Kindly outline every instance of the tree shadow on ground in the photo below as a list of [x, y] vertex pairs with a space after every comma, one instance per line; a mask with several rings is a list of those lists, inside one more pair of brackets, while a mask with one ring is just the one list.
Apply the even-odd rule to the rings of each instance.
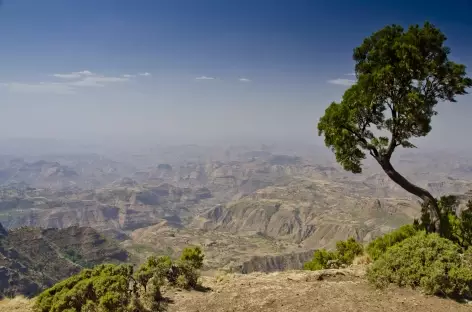
[[212, 288], [204, 286], [200, 284], [198, 284], [194, 289], [195, 291], [202, 292], [207, 292], [212, 291]]

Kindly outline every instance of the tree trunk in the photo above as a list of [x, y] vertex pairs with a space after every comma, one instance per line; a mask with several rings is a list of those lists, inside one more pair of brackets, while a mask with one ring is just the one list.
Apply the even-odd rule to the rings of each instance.
[[390, 178], [392, 180], [401, 187], [408, 192], [418, 197], [423, 200], [424, 204], [428, 207], [430, 215], [432, 221], [433, 231], [442, 234], [440, 221], [440, 211], [436, 200], [429, 191], [411, 183], [404, 177], [394, 169], [389, 160], [378, 160], [379, 163], [384, 171]]

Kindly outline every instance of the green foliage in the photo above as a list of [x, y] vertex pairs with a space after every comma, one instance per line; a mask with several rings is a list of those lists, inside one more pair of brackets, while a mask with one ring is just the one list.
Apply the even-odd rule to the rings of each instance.
[[64, 311], [77, 312], [81, 311], [83, 306], [90, 311], [99, 310], [104, 312], [121, 311], [127, 311], [126, 306], [130, 303], [131, 295], [129, 291], [129, 286], [132, 280], [133, 269], [131, 265], [100, 265], [92, 269], [86, 269], [79, 273], [61, 282], [46, 290], [37, 297], [35, 304], [36, 311], [45, 312], [60, 312]]
[[[338, 162], [347, 170], [356, 173], [361, 172], [361, 162], [365, 157], [365, 150], [377, 159], [389, 159], [395, 148], [399, 146], [410, 148], [415, 146], [408, 140], [414, 137], [426, 136], [430, 132], [432, 116], [436, 115], [435, 107], [439, 101], [455, 101], [455, 95], [467, 94], [466, 89], [472, 85], [472, 79], [466, 77], [465, 66], [448, 60], [450, 49], [444, 45], [446, 38], [442, 32], [427, 21], [422, 27], [417, 25], [411, 26], [405, 31], [401, 26], [395, 25], [387, 26], [371, 35], [358, 47], [354, 49], [355, 70], [358, 81], [346, 91], [340, 103], [333, 102], [326, 110], [318, 125], [319, 135], [324, 135], [326, 146], [332, 148]], [[376, 137], [372, 131], [374, 127], [391, 133], [391, 137]]]
[[188, 262], [180, 261], [178, 264], [178, 270], [179, 274], [176, 279], [176, 286], [177, 286], [184, 289], [197, 288], [198, 284], [198, 280], [200, 276], [198, 269], [195, 268], [192, 264]]
[[202, 251], [200, 247], [196, 246], [194, 247], [186, 247], [182, 252], [180, 259], [183, 262], [195, 268], [196, 269], [200, 269], [203, 265], [204, 256]]
[[467, 208], [459, 213], [458, 214], [459, 202], [456, 197], [451, 195], [452, 196], [444, 196], [439, 199], [438, 204], [441, 209], [441, 215], [444, 224], [447, 224], [448, 236], [446, 236], [462, 247], [467, 248], [472, 245], [472, 201], [468, 201]]
[[151, 278], [156, 275], [158, 279], [163, 280], [166, 278], [167, 273], [170, 269], [172, 265], [172, 260], [167, 256], [160, 256], [158, 257], [154, 256], [150, 256], [145, 263], [140, 266], [136, 272], [135, 277], [136, 281], [145, 289], [146, 289], [148, 283]]
[[467, 209], [462, 211], [461, 213], [455, 229], [454, 235], [459, 238], [459, 243], [464, 247], [471, 249], [468, 247], [472, 246], [472, 201], [468, 201]]
[[336, 252], [338, 261], [343, 264], [348, 265], [352, 264], [353, 261], [355, 257], [362, 254], [363, 252], [363, 246], [359, 243], [352, 237], [345, 241], [338, 241], [336, 244]]
[[168, 256], [152, 256], [133, 273], [133, 267], [129, 265], [116, 265], [110, 264], [97, 266], [92, 269], [86, 269], [46, 290], [38, 296], [35, 302], [35, 312], [113, 312], [141, 312], [162, 311], [165, 302], [161, 289], [163, 285], [177, 286], [188, 289], [197, 287], [199, 275], [198, 269], [202, 267], [204, 255], [199, 247], [185, 249], [176, 265]]
[[396, 284], [401, 287], [422, 288], [426, 293], [451, 296], [459, 296], [470, 295], [472, 288], [472, 268], [466, 261], [461, 253], [462, 249], [451, 241], [440, 237], [436, 234], [428, 234], [420, 232], [387, 249], [385, 253], [379, 258], [374, 263], [367, 271], [367, 276], [370, 282], [379, 287], [384, 287], [391, 283]]
[[315, 251], [312, 260], [304, 264], [304, 270], [319, 270], [328, 268], [328, 263], [331, 261], [336, 261], [338, 264], [351, 265], [355, 257], [363, 253], [363, 246], [352, 237], [345, 241], [338, 241], [336, 244], [336, 251], [334, 252], [328, 251], [324, 249], [320, 249]]
[[374, 261], [381, 257], [387, 250], [389, 248], [399, 243], [408, 238], [418, 234], [418, 230], [412, 225], [405, 225], [391, 232], [377, 238], [368, 244], [366, 248], [366, 252]]
[[319, 249], [314, 252], [313, 259], [310, 261], [305, 263], [304, 265], [304, 269], [313, 271], [327, 268], [328, 261], [335, 260], [337, 259], [337, 256], [335, 252], [331, 252], [324, 249]]
[[164, 282], [163, 276], [160, 276], [156, 273], [148, 282], [144, 295], [144, 306], [148, 307], [150, 311], [160, 311], [162, 307], [163, 295], [162, 297], [161, 286], [163, 286]]
[[[456, 196], [450, 195], [441, 197], [436, 201], [440, 212], [440, 217], [442, 229], [442, 236], [451, 240], [463, 248], [467, 248], [472, 245], [472, 201], [468, 201], [466, 209], [459, 212], [459, 201]], [[431, 220], [426, 208], [422, 206], [422, 212], [421, 223], [419, 224], [420, 228], [425, 229], [430, 228]]]

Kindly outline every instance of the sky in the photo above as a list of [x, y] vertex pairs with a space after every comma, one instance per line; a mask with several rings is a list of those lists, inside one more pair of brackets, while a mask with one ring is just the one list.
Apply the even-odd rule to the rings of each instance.
[[[367, 36], [386, 25], [395, 23], [405, 26], [430, 20], [447, 35], [452, 59], [472, 68], [472, 3], [466, 0], [436, 1], [417, 1], [256, 0], [2, 0], [0, 10], [0, 138], [50, 138], [91, 140], [113, 138], [124, 142], [138, 138], [142, 141], [196, 143], [251, 139], [311, 142], [322, 145], [322, 139], [317, 136], [316, 123], [330, 102], [339, 100], [353, 78], [352, 50]], [[420, 146], [446, 145], [458, 148], [465, 143], [456, 134], [471, 133], [472, 96], [460, 98], [457, 104], [441, 104], [430, 135], [420, 141]]]

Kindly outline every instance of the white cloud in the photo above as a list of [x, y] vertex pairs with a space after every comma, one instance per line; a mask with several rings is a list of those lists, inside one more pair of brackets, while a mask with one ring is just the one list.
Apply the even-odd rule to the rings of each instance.
[[148, 72], [143, 72], [145, 73], [139, 73], [140, 76], [144, 76], [148, 77], [152, 75]]
[[85, 70], [83, 71], [77, 72], [81, 75], [85, 75], [87, 76], [91, 75], [93, 75], [95, 74], [87, 70]]
[[[25, 92], [67, 94], [72, 94], [80, 88], [83, 87], [104, 87], [110, 84], [128, 82], [137, 75], [125, 74], [118, 76], [106, 76], [97, 74], [87, 70], [74, 72], [50, 75], [56, 78], [59, 78], [63, 81], [57, 82], [22, 83], [16, 82], [6, 83], [0, 84], [0, 86], [6, 87], [9, 91], [16, 92]], [[144, 73], [143, 76], [149, 76], [149, 73]]]
[[339, 85], [348, 86], [350, 86], [356, 83], [356, 80], [349, 79], [345, 79], [339, 78], [338, 79], [330, 80], [328, 80], [328, 83]]
[[10, 83], [4, 83], [0, 85], [6, 87], [12, 92], [31, 93], [45, 93], [66, 94], [71, 94], [76, 93], [74, 89], [66, 84], [60, 83], [43, 82], [37, 83], [20, 83], [14, 82]]
[[53, 74], [54, 77], [64, 79], [78, 79], [84, 76], [91, 76], [95, 74], [87, 70], [82, 70], [84, 71], [75, 72], [64, 74]]
[[68, 79], [76, 79], [81, 77], [80, 75], [75, 73], [70, 73], [72, 74], [54, 74], [51, 76], [57, 77], [55, 78]]
[[251, 80], [246, 78], [240, 78], [239, 81], [242, 82], [251, 82]]
[[200, 76], [201, 77], [197, 77], [194, 79], [199, 80], [212, 80], [216, 79], [214, 77]]
[[356, 73], [352, 72], [344, 75], [348, 76], [356, 76]]
[[129, 78], [123, 77], [118, 77], [96, 76], [89, 76], [77, 81], [66, 83], [70, 86], [89, 87], [103, 87], [108, 83], [122, 82], [126, 82], [130, 80]]

